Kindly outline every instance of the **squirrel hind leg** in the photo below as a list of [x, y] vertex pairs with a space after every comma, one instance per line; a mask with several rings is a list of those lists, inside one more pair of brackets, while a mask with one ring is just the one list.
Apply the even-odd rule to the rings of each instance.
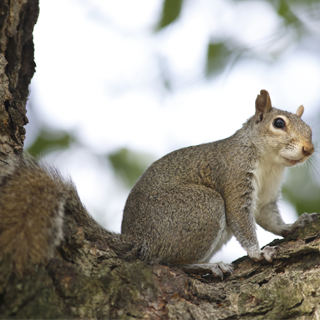
[[195, 274], [202, 275], [211, 274], [222, 279], [223, 279], [223, 275], [227, 273], [232, 274], [233, 272], [233, 268], [232, 264], [229, 264], [221, 262], [216, 262], [218, 263], [203, 263], [187, 265], [179, 266], [183, 271], [189, 274]]
[[136, 243], [141, 243], [141, 250], [139, 253], [139, 259], [151, 264], [162, 264], [171, 266], [176, 265], [188, 265], [199, 262], [208, 262], [215, 251], [226, 228], [226, 222], [224, 201], [220, 195], [212, 189], [196, 185], [187, 185], [185, 186], [176, 186], [174, 190], [170, 189], [166, 190], [160, 190], [159, 193], [148, 197], [148, 206], [142, 207], [138, 211], [139, 205], [134, 198], [128, 199], [124, 214], [122, 226], [122, 233], [134, 239]]

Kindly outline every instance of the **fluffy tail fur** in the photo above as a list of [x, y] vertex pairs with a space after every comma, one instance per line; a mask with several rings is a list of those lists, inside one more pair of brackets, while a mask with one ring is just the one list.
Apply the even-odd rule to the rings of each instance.
[[133, 244], [122, 235], [110, 232], [102, 228], [87, 212], [81, 202], [73, 183], [62, 178], [59, 172], [53, 167], [40, 163], [31, 158], [19, 160], [8, 168], [8, 172], [0, 181], [0, 259], [8, 256], [17, 275], [22, 276], [31, 265], [46, 263], [53, 255], [55, 248], [60, 244], [64, 237], [63, 232], [64, 217], [67, 212], [75, 217], [79, 225], [83, 227], [87, 240], [100, 241], [106, 244], [122, 257], [133, 248]]

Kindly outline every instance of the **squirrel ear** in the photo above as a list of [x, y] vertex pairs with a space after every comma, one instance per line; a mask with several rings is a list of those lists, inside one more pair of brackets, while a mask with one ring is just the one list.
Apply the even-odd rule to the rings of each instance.
[[302, 115], [304, 111], [304, 109], [303, 105], [300, 105], [297, 110], [295, 114], [299, 117], [301, 118]]
[[264, 114], [269, 112], [272, 108], [271, 104], [271, 100], [268, 91], [264, 90], [261, 90], [260, 93], [261, 94], [257, 96], [255, 104], [256, 108], [256, 115], [259, 115], [260, 121], [262, 121], [263, 117]]

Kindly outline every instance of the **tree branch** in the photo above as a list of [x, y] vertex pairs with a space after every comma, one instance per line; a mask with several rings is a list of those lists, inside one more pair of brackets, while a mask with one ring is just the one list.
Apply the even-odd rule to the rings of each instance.
[[[56, 318], [153, 319], [259, 319], [299, 318], [308, 319], [320, 318], [320, 254], [320, 219], [310, 224], [283, 240], [275, 240], [271, 245], [280, 246], [282, 250], [272, 264], [265, 262], [255, 263], [246, 256], [234, 262], [234, 274], [222, 280], [212, 277], [193, 277], [187, 275], [177, 267], [172, 268], [160, 265], [151, 266], [139, 261], [130, 262], [119, 259], [106, 243], [90, 241], [95, 238], [73, 214], [67, 214], [64, 218], [64, 240], [60, 247], [56, 249], [55, 256], [43, 265], [34, 265], [32, 271], [21, 278], [17, 277], [12, 270], [10, 257], [0, 254], [0, 318], [37, 318], [52, 319]], [[2, 0], [0, 6], [0, 178], [6, 176], [10, 170], [10, 162], [22, 152], [25, 131], [24, 126], [27, 122], [25, 106], [28, 93], [28, 85], [34, 72], [32, 31], [38, 15], [38, 0]]]
[[44, 266], [35, 266], [32, 274], [27, 275], [21, 279], [16, 278], [10, 269], [10, 262], [2, 257], [0, 265], [0, 293], [1, 297], [0, 312], [4, 318], [91, 318], [124, 319], [136, 318], [145, 319], [269, 319], [305, 317], [312, 319], [319, 315], [320, 291], [320, 257], [319, 253], [320, 243], [320, 219], [282, 240], [274, 240], [270, 245], [281, 246], [281, 251], [272, 264], [265, 262], [254, 262], [246, 256], [234, 262], [235, 269], [233, 275], [225, 277], [223, 281], [212, 276], [200, 277], [188, 276], [176, 266], [172, 268], [160, 265], [150, 266], [140, 261], [129, 262], [121, 260], [105, 243], [93, 242], [86, 239], [86, 228], [78, 223], [74, 216], [68, 214], [65, 218], [65, 240], [52, 259]]

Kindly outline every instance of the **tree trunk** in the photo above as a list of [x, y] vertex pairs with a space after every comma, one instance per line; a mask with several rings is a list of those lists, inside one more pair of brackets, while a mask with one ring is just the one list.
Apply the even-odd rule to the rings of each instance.
[[[41, 318], [46, 319], [65, 318], [145, 319], [320, 319], [320, 231], [320, 220], [308, 225], [284, 240], [276, 240], [270, 245], [279, 245], [282, 250], [272, 264], [265, 262], [256, 263], [246, 257], [241, 258], [234, 262], [234, 274], [225, 276], [223, 280], [209, 276], [201, 277], [188, 276], [177, 267], [171, 268], [160, 265], [150, 266], [140, 261], [129, 262], [119, 259], [107, 244], [89, 241], [84, 226], [79, 223], [75, 216], [70, 214], [64, 217], [64, 229], [65, 239], [62, 244], [56, 251], [55, 256], [43, 266], [34, 266], [33, 271], [21, 278], [17, 277], [10, 268], [10, 257], [0, 255], [0, 318]], [[28, 93], [28, 86], [34, 71], [32, 30], [38, 15], [38, 0], [0, 0], [0, 7], [0, 73], [0, 178], [6, 175], [10, 167], [10, 160], [21, 156], [25, 132], [24, 126], [27, 122], [25, 105]]]
[[25, 136], [25, 130], [24, 126], [28, 121], [26, 115], [26, 104], [28, 93], [28, 86], [35, 70], [33, 37], [32, 32], [39, 13], [38, 0], [1, 0], [0, 3], [0, 103], [0, 177], [6, 174], [7, 166], [8, 161], [9, 161], [22, 153]]

